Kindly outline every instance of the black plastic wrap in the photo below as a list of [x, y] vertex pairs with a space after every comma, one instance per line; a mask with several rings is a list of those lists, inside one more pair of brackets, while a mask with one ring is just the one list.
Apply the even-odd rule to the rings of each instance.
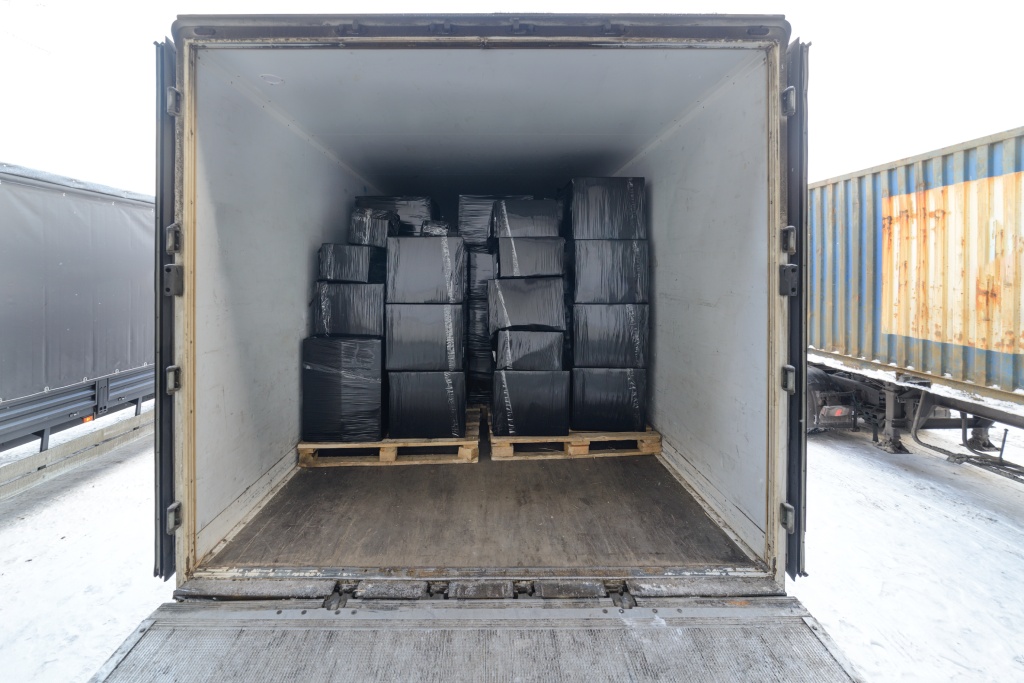
[[468, 249], [472, 251], [487, 251], [491, 230], [492, 211], [494, 202], [506, 199], [529, 200], [529, 196], [459, 195], [458, 233], [464, 239]]
[[573, 368], [572, 373], [572, 429], [578, 431], [642, 431], [646, 430], [647, 394], [647, 371], [643, 369], [611, 369]]
[[493, 358], [489, 350], [485, 355], [469, 356], [467, 362], [467, 383], [468, 403], [473, 404], [487, 404], [491, 403], [492, 376], [494, 368]]
[[387, 303], [461, 303], [464, 298], [466, 283], [465, 251], [463, 241], [460, 237], [405, 237], [389, 238], [387, 260]]
[[422, 222], [420, 233], [423, 236], [448, 236], [453, 234], [450, 226], [448, 222], [440, 220], [428, 220]]
[[614, 368], [646, 368], [648, 364], [649, 332], [649, 306], [642, 304], [621, 304], [617, 305], [574, 305], [573, 310], [573, 367]]
[[492, 374], [475, 374], [467, 373], [467, 400], [469, 405], [490, 405], [492, 398]]
[[606, 304], [647, 303], [649, 296], [649, 250], [647, 241], [635, 240], [579, 240], [574, 243], [575, 258], [574, 271], [574, 303], [601, 303]]
[[549, 278], [497, 279], [488, 282], [488, 330], [491, 335], [502, 329], [524, 329], [565, 331], [567, 319], [564, 295], [564, 284], [561, 278], [547, 277]]
[[317, 282], [314, 287], [314, 296], [312, 304], [312, 319], [313, 335], [359, 336], [380, 337], [384, 335], [384, 284], [331, 283]]
[[386, 304], [386, 370], [391, 371], [462, 371], [465, 363], [465, 330], [464, 307], [460, 304]]
[[577, 240], [594, 239], [647, 239], [645, 196], [645, 179], [641, 177], [627, 178], [574, 178], [571, 183], [571, 236]]
[[388, 436], [393, 439], [412, 438], [464, 438], [466, 431], [466, 391], [465, 374], [461, 372], [392, 372], [388, 374], [389, 384], [389, 425]]
[[429, 197], [393, 196], [360, 196], [355, 199], [355, 207], [391, 211], [399, 215], [400, 227], [398, 235], [420, 235], [424, 221], [430, 221], [438, 217], [437, 207]]
[[550, 276], [562, 276], [564, 272], [564, 238], [498, 238], [498, 265], [499, 276], [503, 278]]
[[398, 214], [392, 211], [363, 208], [355, 208], [351, 215], [348, 239], [349, 244], [371, 246], [383, 248], [387, 246], [387, 237], [398, 235], [400, 226]]
[[382, 340], [369, 338], [313, 337], [302, 341], [302, 440], [309, 442], [349, 442], [378, 441], [383, 438], [382, 401]]
[[498, 277], [498, 268], [496, 255], [484, 252], [467, 252], [468, 285], [467, 298], [487, 300], [487, 281]]
[[502, 330], [497, 333], [495, 360], [495, 369], [517, 371], [559, 371], [563, 369], [563, 332], [555, 332], [520, 330]]
[[470, 299], [467, 305], [467, 333], [466, 342], [468, 353], [472, 355], [491, 355], [491, 337], [488, 327], [488, 305], [486, 300]]
[[373, 246], [324, 243], [318, 251], [319, 274], [317, 280], [333, 282], [377, 283], [385, 283], [387, 262], [385, 249]]
[[568, 436], [570, 419], [570, 373], [566, 371], [536, 372], [496, 370], [493, 376], [493, 394], [491, 406], [491, 426], [494, 434], [500, 436]]
[[558, 201], [549, 199], [535, 200], [521, 200], [506, 199], [495, 202], [492, 219], [492, 238], [547, 237], [559, 237], [561, 212]]

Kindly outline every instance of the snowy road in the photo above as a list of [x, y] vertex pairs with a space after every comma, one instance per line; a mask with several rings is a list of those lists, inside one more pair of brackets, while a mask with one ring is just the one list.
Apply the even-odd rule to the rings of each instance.
[[[867, 434], [838, 433], [809, 436], [809, 496], [808, 569], [811, 575], [790, 587], [832, 635], [854, 666], [868, 681], [1024, 681], [1024, 487], [993, 474], [928, 455], [891, 455], [874, 449]], [[0, 505], [0, 679], [7, 681], [86, 681], [142, 619], [170, 597], [171, 585], [152, 578], [152, 449], [147, 442], [127, 446]], [[936, 442], [949, 437], [932, 433], [927, 437]]]

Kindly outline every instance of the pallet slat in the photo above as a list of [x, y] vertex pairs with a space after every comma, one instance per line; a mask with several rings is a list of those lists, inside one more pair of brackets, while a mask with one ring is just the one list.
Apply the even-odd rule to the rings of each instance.
[[[662, 450], [660, 433], [648, 427], [646, 432], [571, 432], [566, 436], [496, 436], [489, 430], [492, 460], [526, 460], [606, 457], [657, 454]], [[516, 444], [548, 444], [562, 446], [562, 451], [516, 451]], [[605, 450], [591, 450], [592, 444], [602, 442], [636, 442], [636, 448], [620, 448]]]
[[[300, 467], [379, 466], [402, 465], [477, 463], [479, 458], [479, 441], [481, 426], [481, 414], [479, 409], [469, 408], [466, 417], [466, 436], [462, 438], [434, 438], [386, 439], [375, 442], [347, 443], [300, 442], [297, 447]], [[343, 455], [321, 456], [320, 450], [347, 450], [362, 449], [377, 450], [377, 455]], [[409, 454], [402, 451], [409, 448], [421, 449], [455, 450], [455, 453], [421, 453]]]

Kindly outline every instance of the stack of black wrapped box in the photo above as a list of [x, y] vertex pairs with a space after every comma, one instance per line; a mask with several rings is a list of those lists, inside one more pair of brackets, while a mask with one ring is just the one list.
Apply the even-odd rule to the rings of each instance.
[[467, 252], [468, 287], [466, 292], [467, 304], [467, 390], [469, 404], [487, 404], [491, 401], [494, 361], [488, 323], [487, 282], [497, 276], [497, 243], [491, 236], [492, 213], [495, 202], [505, 199], [531, 199], [526, 196], [460, 195], [458, 199], [458, 228]]
[[389, 387], [389, 438], [430, 438], [463, 437], [466, 431], [465, 330], [465, 309], [466, 263], [464, 243], [461, 237], [448, 235], [447, 224], [432, 220], [429, 226], [425, 221], [421, 235], [389, 238], [387, 256], [386, 359]]
[[649, 309], [650, 267], [643, 178], [574, 178], [568, 191], [569, 207], [568, 229], [571, 236], [574, 259], [572, 320], [572, 429], [580, 431], [643, 431], [647, 426], [646, 405], [650, 313]]
[[348, 244], [323, 244], [318, 251], [318, 275], [314, 287], [311, 316], [313, 336], [304, 340], [302, 346], [302, 439], [308, 442], [352, 442], [377, 441], [383, 438], [383, 372], [385, 317], [386, 246], [389, 235], [399, 233], [399, 216], [393, 210], [355, 209], [351, 217]]
[[558, 201], [506, 199], [494, 202], [491, 233], [497, 246], [497, 278], [488, 281], [488, 331], [494, 353], [495, 369], [493, 377], [491, 423], [493, 434], [501, 436], [556, 436], [569, 434], [570, 376], [563, 366], [563, 338], [566, 331], [564, 256], [565, 241], [560, 235], [561, 210]]

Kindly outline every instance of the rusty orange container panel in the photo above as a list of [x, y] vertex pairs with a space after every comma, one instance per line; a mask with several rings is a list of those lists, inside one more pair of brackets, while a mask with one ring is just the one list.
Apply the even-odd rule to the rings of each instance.
[[809, 186], [809, 342], [811, 350], [935, 377], [939, 381], [995, 389], [1017, 403], [1024, 398], [1024, 284], [1024, 214], [1024, 132], [1022, 128]]

